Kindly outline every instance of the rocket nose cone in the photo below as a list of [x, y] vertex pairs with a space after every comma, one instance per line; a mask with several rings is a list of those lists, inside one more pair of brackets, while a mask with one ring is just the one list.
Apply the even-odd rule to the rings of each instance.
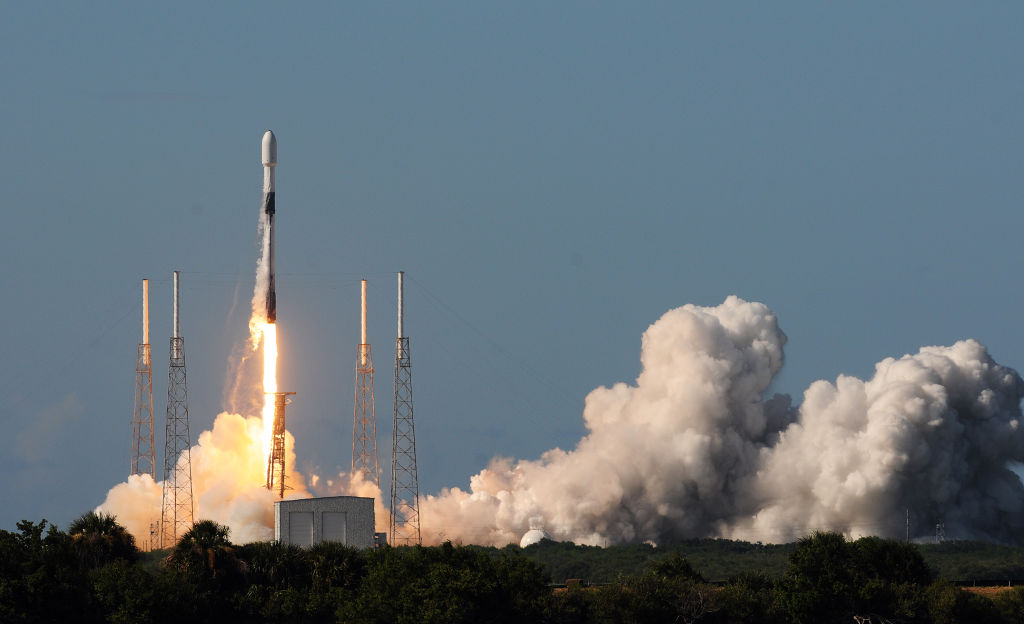
[[264, 135], [262, 141], [262, 163], [265, 165], [275, 165], [277, 161], [277, 143], [276, 138], [273, 132], [269, 130]]

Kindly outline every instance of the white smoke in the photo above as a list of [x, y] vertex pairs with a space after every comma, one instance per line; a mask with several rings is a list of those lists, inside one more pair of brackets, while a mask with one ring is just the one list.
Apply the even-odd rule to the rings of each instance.
[[258, 349], [262, 335], [261, 325], [266, 322], [266, 307], [267, 295], [270, 284], [270, 245], [269, 216], [261, 210], [259, 220], [258, 235], [261, 241], [260, 252], [256, 269], [253, 297], [251, 301], [251, 307], [252, 311], [249, 323], [251, 347], [253, 351]]
[[1024, 383], [1014, 370], [997, 365], [981, 344], [969, 339], [948, 347], [925, 347], [917, 354], [881, 361], [870, 381], [840, 375], [835, 384], [820, 381], [810, 385], [798, 410], [784, 396], [764, 397], [769, 385], [782, 366], [785, 337], [767, 306], [730, 297], [720, 306], [707, 308], [689, 305], [668, 312], [644, 333], [641, 352], [642, 370], [635, 384], [596, 388], [587, 398], [583, 415], [588, 432], [570, 452], [554, 448], [535, 461], [498, 458], [471, 479], [469, 492], [454, 488], [423, 499], [420, 510], [427, 542], [449, 539], [496, 545], [516, 542], [537, 516], [554, 539], [597, 545], [714, 536], [763, 541], [789, 541], [816, 529], [839, 530], [851, 535], [902, 536], [906, 509], [923, 534], [943, 521], [948, 536], [1018, 541], [1024, 525], [1024, 486], [1007, 465], [1024, 460], [1024, 433], [1020, 425]]
[[390, 512], [385, 505], [383, 493], [378, 485], [366, 479], [363, 472], [358, 471], [353, 473], [341, 472], [330, 478], [322, 478], [315, 472], [310, 474], [310, 488], [319, 496], [353, 496], [373, 499], [374, 508], [375, 532], [386, 532], [389, 526], [390, 518]]
[[[191, 450], [191, 470], [195, 520], [213, 520], [230, 528], [232, 541], [240, 543], [273, 539], [273, 502], [278, 499], [276, 493], [265, 488], [265, 458], [262, 452], [263, 423], [260, 418], [221, 413], [216, 417], [212, 430], [202, 432]], [[127, 482], [114, 486], [97, 510], [112, 514], [142, 543], [148, 542], [151, 523], [160, 521], [163, 482], [157, 483], [148, 475], [132, 475]], [[302, 473], [290, 468], [295, 465], [294, 438], [286, 431], [285, 448], [287, 472], [285, 499], [310, 497]], [[178, 462], [186, 461], [184, 453]]]

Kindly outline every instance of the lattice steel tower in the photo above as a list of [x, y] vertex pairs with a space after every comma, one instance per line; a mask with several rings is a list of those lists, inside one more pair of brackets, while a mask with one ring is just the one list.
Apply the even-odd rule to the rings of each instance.
[[361, 342], [358, 346], [357, 356], [354, 415], [352, 465], [351, 469], [352, 475], [361, 472], [365, 480], [379, 486], [380, 481], [376, 434], [374, 395], [373, 367], [370, 345], [367, 340], [367, 282], [364, 278], [361, 282], [362, 296], [362, 311]]
[[286, 422], [285, 413], [286, 405], [291, 401], [286, 397], [297, 394], [293, 392], [276, 392], [267, 394], [273, 394], [275, 398], [275, 403], [271, 450], [267, 464], [267, 472], [266, 487], [270, 490], [278, 489], [279, 497], [283, 499], [284, 490], [287, 489], [285, 485], [285, 440]]
[[398, 328], [396, 344], [394, 395], [393, 443], [391, 473], [391, 516], [389, 528], [389, 542], [392, 546], [420, 544], [421, 540], [415, 436], [413, 413], [412, 375], [409, 348], [409, 338], [404, 335], [403, 318], [404, 314], [403, 297], [403, 272], [398, 272]]
[[191, 472], [188, 406], [185, 359], [183, 340], [180, 334], [179, 317], [179, 271], [173, 271], [173, 334], [170, 340], [170, 357], [168, 374], [164, 473], [160, 540], [161, 548], [170, 548], [194, 524], [194, 511]]
[[143, 341], [138, 345], [135, 384], [135, 396], [133, 414], [131, 422], [131, 459], [130, 474], [149, 474], [156, 481], [152, 376], [151, 346], [149, 342], [149, 314], [148, 279], [142, 279], [143, 310]]

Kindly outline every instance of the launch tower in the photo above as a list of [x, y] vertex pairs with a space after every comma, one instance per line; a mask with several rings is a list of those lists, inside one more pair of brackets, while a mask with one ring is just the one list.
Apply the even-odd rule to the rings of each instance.
[[148, 474], [156, 481], [152, 374], [151, 347], [149, 339], [148, 279], [142, 279], [143, 314], [143, 336], [142, 343], [138, 344], [135, 384], [134, 408], [131, 424], [131, 459], [130, 474]]
[[398, 272], [398, 322], [395, 363], [394, 394], [393, 445], [391, 474], [391, 515], [389, 529], [389, 542], [391, 546], [421, 544], [415, 435], [413, 411], [412, 376], [408, 337], [404, 335], [403, 318], [404, 314], [403, 297], [403, 272]]
[[365, 480], [379, 486], [380, 482], [376, 435], [374, 396], [373, 366], [370, 345], [367, 340], [367, 280], [361, 280], [362, 306], [361, 342], [358, 346], [357, 357], [354, 414], [352, 465], [351, 471], [353, 475], [361, 471]]
[[286, 397], [297, 394], [294, 392], [274, 392], [275, 400], [274, 418], [272, 432], [271, 452], [267, 464], [267, 471], [266, 488], [272, 491], [278, 489], [279, 498], [283, 498], [285, 488], [285, 442], [286, 420], [285, 415], [286, 405], [290, 402]]
[[172, 548], [176, 542], [194, 523], [194, 512], [191, 476], [190, 442], [186, 372], [183, 339], [180, 334], [179, 317], [179, 271], [173, 271], [173, 334], [170, 340], [170, 357], [168, 373], [164, 468], [164, 480], [162, 502], [160, 548]]

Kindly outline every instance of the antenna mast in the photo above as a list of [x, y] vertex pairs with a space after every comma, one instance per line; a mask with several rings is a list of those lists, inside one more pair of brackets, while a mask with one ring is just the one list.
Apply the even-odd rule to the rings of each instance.
[[149, 298], [148, 279], [142, 279], [143, 314], [143, 332], [142, 343], [138, 344], [135, 389], [134, 409], [131, 424], [131, 436], [132, 444], [130, 474], [148, 474], [156, 481], [152, 375], [151, 348], [149, 341]]
[[389, 530], [389, 542], [392, 546], [421, 544], [421, 540], [415, 436], [413, 413], [412, 376], [408, 337], [404, 335], [403, 271], [398, 274], [398, 321], [395, 364], [394, 395], [393, 447], [391, 473], [391, 514]]
[[379, 486], [380, 480], [376, 437], [373, 368], [370, 344], [367, 340], [367, 280], [361, 280], [362, 306], [361, 342], [358, 346], [357, 358], [354, 412], [352, 465], [351, 474], [361, 472], [365, 480]]
[[179, 317], [179, 271], [173, 271], [173, 334], [170, 340], [170, 357], [168, 373], [164, 475], [162, 502], [160, 548], [169, 548], [174, 546], [178, 538], [194, 524], [194, 511], [191, 472], [189, 420], [185, 361], [183, 339], [180, 334]]

